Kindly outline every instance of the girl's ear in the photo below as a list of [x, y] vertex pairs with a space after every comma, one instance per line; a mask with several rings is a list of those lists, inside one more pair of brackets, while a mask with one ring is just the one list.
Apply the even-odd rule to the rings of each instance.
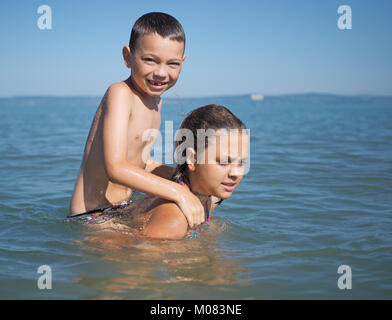
[[194, 171], [195, 170], [196, 158], [196, 153], [194, 149], [192, 148], [186, 148], [186, 158], [187, 166], [190, 171]]
[[131, 52], [130, 47], [127, 45], [123, 47], [122, 52], [124, 61], [127, 68], [131, 68], [131, 63], [130, 65], [131, 57], [132, 53]]

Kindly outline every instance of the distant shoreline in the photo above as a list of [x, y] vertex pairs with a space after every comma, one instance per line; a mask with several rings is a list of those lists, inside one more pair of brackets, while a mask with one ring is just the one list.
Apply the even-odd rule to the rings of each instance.
[[[297, 94], [263, 95], [263, 101], [252, 101], [255, 103], [266, 103], [276, 101], [298, 102], [327, 103], [344, 103], [348, 102], [367, 103], [371, 102], [375, 103], [392, 104], [392, 96], [384, 95], [369, 95], [365, 94], [357, 95], [344, 95], [320, 93], [301, 93]], [[0, 97], [0, 106], [32, 106], [53, 105], [53, 104], [66, 106], [75, 105], [81, 106], [98, 105], [103, 96], [89, 96], [24, 96]], [[244, 100], [248, 99], [251, 101], [252, 94], [244, 94], [240, 95], [224, 95], [200, 97], [163, 97], [164, 102], [187, 101], [209, 101], [212, 103], [228, 99], [233, 100]]]

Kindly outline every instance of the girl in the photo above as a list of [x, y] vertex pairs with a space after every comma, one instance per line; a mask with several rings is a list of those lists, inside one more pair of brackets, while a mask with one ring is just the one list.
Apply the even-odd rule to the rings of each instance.
[[[244, 172], [244, 163], [248, 157], [249, 143], [249, 137], [245, 125], [225, 107], [217, 105], [208, 105], [194, 110], [185, 118], [180, 127], [183, 139], [176, 144], [177, 160], [181, 157], [184, 163], [178, 165], [172, 179], [194, 193], [205, 207], [205, 219], [208, 224], [212, 212], [221, 201], [230, 197], [242, 179]], [[188, 234], [187, 238], [196, 236], [204, 226], [188, 232], [188, 224], [184, 215], [176, 203], [161, 199], [156, 199], [149, 207], [146, 213], [147, 221], [141, 229], [141, 233], [147, 237], [159, 239], [180, 239]]]

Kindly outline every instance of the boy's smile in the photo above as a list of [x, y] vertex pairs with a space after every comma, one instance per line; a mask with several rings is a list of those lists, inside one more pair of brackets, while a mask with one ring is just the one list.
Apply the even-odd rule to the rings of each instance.
[[179, 76], [182, 65], [185, 59], [184, 50], [184, 43], [174, 40], [168, 38], [164, 38], [154, 32], [153, 34], [148, 34], [140, 38], [136, 48], [130, 48], [126, 45], [123, 50], [124, 58], [126, 65], [132, 70], [131, 73], [132, 80], [139, 90], [150, 96], [159, 96], [175, 84]]

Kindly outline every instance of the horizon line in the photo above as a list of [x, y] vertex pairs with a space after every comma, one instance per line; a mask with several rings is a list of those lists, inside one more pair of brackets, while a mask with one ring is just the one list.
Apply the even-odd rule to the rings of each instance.
[[[205, 98], [228, 97], [236, 97], [256, 95], [261, 95], [265, 98], [266, 97], [295, 96], [302, 95], [322, 95], [348, 97], [388, 97], [392, 98], [392, 94], [375, 94], [369, 93], [347, 94], [324, 92], [304, 92], [290, 93], [268, 94], [264, 94], [260, 92], [251, 92], [253, 93], [231, 94], [224, 94], [192, 96], [173, 96], [161, 97], [164, 99], [200, 99]], [[87, 94], [79, 95], [58, 95], [44, 94], [40, 95], [39, 94], [35, 95], [22, 95], [4, 96], [0, 96], [0, 99], [7, 99], [30, 98], [99, 98], [104, 96], [102, 95], [91, 95]]]

